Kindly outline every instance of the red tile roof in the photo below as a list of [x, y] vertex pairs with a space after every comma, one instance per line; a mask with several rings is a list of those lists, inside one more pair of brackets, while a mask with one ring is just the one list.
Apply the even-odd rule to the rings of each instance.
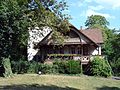
[[102, 32], [100, 29], [84, 29], [86, 30], [81, 30], [79, 31], [83, 34], [95, 43], [103, 43], [103, 39]]

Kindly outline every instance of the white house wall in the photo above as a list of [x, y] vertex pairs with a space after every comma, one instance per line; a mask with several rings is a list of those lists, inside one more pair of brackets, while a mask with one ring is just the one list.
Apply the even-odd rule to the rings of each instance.
[[45, 38], [52, 30], [48, 27], [43, 27], [43, 30], [40, 30], [37, 26], [36, 28], [31, 30], [29, 28], [29, 37], [28, 44], [27, 48], [28, 58], [29, 61], [33, 59], [34, 56], [38, 53], [39, 49], [34, 49], [34, 46], [39, 43], [43, 38], [44, 40], [44, 36]]
[[91, 47], [91, 51], [90, 49], [91, 52], [89, 52], [93, 55], [101, 55], [101, 45], [98, 46], [100, 47], [94, 48], [96, 47]]

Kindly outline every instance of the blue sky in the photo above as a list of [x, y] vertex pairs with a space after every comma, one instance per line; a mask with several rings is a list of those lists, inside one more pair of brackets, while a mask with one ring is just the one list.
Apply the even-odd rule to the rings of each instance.
[[110, 23], [109, 29], [110, 28], [114, 28], [119, 29], [120, 27], [120, 0], [66, 0], [67, 3], [69, 7], [67, 8], [69, 9], [64, 12], [70, 15], [71, 15], [72, 19], [71, 21], [70, 19], [70, 23], [71, 23], [79, 29], [81, 25], [82, 26], [83, 26], [84, 29], [85, 27], [85, 22], [87, 18], [87, 16], [94, 15], [101, 15], [105, 17]]

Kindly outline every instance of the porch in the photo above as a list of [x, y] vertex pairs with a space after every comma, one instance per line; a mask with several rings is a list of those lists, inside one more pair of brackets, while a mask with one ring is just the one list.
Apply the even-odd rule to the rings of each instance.
[[36, 55], [40, 57], [37, 58], [41, 60], [45, 61], [43, 60], [49, 61], [54, 60], [52, 59], [59, 58], [65, 60], [72, 60], [70, 59], [77, 60], [81, 60], [81, 63], [86, 64], [90, 61], [94, 54], [95, 55], [101, 55], [99, 50], [95, 45], [89, 44], [81, 44], [83, 45], [79, 44], [72, 44], [74, 45], [69, 45], [59, 46], [55, 45], [57, 46], [49, 45], [40, 46], [39, 49], [40, 49], [38, 54]]

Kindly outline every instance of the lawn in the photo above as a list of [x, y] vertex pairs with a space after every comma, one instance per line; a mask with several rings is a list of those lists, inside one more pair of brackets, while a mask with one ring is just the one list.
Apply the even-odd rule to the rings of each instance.
[[3, 89], [8, 90], [120, 90], [120, 80], [114, 80], [110, 78], [106, 78], [94, 77], [82, 75], [80, 76], [75, 76], [59, 75], [45, 75], [29, 74], [24, 74], [22, 75], [15, 75], [14, 77], [10, 78], [4, 78], [0, 77], [0, 90], [2, 89], [3, 90]]

